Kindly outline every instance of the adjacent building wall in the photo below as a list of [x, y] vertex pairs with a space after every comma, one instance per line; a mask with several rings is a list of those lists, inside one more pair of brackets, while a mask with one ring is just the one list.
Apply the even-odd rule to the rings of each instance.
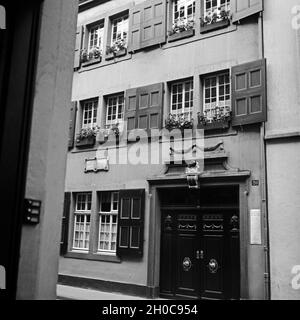
[[269, 212], [270, 254], [271, 276], [271, 299], [300, 299], [300, 291], [292, 288], [292, 279], [296, 276], [291, 273], [294, 265], [300, 265], [300, 252], [299, 248], [300, 238], [300, 142], [299, 134], [300, 130], [300, 49], [300, 31], [293, 28], [292, 19], [296, 17], [295, 10], [293, 15], [292, 8], [300, 5], [299, 0], [290, 0], [286, 1], [276, 0], [265, 0], [264, 29], [265, 54], [268, 62], [268, 121], [266, 126], [267, 152], [268, 202]]
[[77, 0], [45, 0], [43, 4], [35, 91], [29, 160], [27, 178], [26, 197], [42, 201], [41, 223], [36, 226], [23, 226], [20, 256], [17, 299], [56, 299], [56, 290], [61, 222], [63, 207], [64, 179], [65, 171], [68, 129], [67, 124], [69, 120], [73, 63], [74, 42], [76, 26]]

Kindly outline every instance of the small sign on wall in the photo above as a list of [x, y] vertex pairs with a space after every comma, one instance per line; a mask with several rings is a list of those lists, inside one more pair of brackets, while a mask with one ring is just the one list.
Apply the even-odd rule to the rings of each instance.
[[5, 290], [6, 288], [6, 272], [4, 266], [1, 266], [0, 264], [0, 290]]
[[261, 210], [257, 209], [253, 210], [250, 210], [250, 241], [251, 245], [261, 245], [262, 243], [262, 239], [261, 220]]
[[95, 172], [96, 173], [99, 171], [109, 171], [109, 159], [107, 158], [99, 158], [95, 157], [97, 158], [87, 159], [85, 161], [85, 173], [91, 172]]

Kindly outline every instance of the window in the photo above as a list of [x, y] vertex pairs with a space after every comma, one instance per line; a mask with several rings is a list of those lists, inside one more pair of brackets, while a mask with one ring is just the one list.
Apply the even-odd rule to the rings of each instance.
[[230, 83], [230, 79], [229, 72], [218, 75], [211, 76], [204, 79], [204, 115], [208, 121], [213, 121], [217, 117], [226, 114], [231, 111], [231, 104]]
[[73, 248], [74, 250], [87, 251], [89, 250], [90, 232], [91, 211], [92, 193], [78, 193], [76, 196], [75, 214], [74, 221], [74, 225]]
[[104, 23], [100, 23], [102, 24], [99, 24], [90, 28], [89, 31], [89, 35], [88, 52], [94, 51], [92, 50], [94, 49], [98, 49], [102, 51], [103, 49], [103, 43], [104, 27]]
[[214, 21], [215, 22], [222, 20], [224, 17], [224, 13], [229, 12], [230, 10], [230, 0], [205, 0], [204, 16], [210, 19], [210, 22]]
[[97, 124], [97, 113], [98, 101], [96, 100], [92, 100], [94, 101], [87, 101], [83, 103], [83, 116], [82, 127], [83, 129], [94, 128]]
[[176, 115], [180, 115], [184, 114], [186, 118], [190, 120], [192, 118], [193, 108], [193, 83], [194, 82], [191, 80], [186, 81], [172, 84], [171, 89], [171, 114]]
[[98, 252], [110, 254], [116, 254], [117, 246], [117, 228], [118, 214], [119, 196], [119, 192], [103, 192], [100, 196], [100, 204], [99, 231]]
[[128, 15], [125, 15], [121, 17], [113, 20], [112, 23], [112, 38], [111, 43], [112, 45], [121, 40], [122, 41], [127, 45], [128, 32], [128, 28], [129, 24]]
[[106, 122], [106, 126], [108, 130], [111, 126], [118, 124], [123, 121], [124, 117], [124, 96], [123, 94], [121, 95], [113, 96], [108, 98], [107, 101], [107, 107]]
[[195, 1], [193, 0], [176, 0], [174, 1], [173, 10], [173, 26], [178, 26], [185, 25], [189, 23], [194, 22], [195, 14]]

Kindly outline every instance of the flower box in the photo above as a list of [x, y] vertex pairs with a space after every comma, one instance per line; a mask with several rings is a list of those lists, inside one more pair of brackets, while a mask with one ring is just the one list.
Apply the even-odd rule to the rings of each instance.
[[87, 61], [83, 62], [82, 63], [82, 67], [86, 67], [94, 64], [100, 63], [102, 61], [102, 57], [100, 56], [101, 57], [91, 59]]
[[201, 27], [200, 31], [202, 34], [213, 31], [224, 28], [228, 27], [230, 25], [230, 21], [229, 19], [225, 19], [220, 21], [210, 23], [208, 24], [202, 24]]
[[223, 120], [219, 121], [215, 121], [206, 123], [198, 123], [198, 129], [209, 130], [224, 130], [229, 128], [230, 126], [230, 120]]
[[123, 49], [122, 49], [116, 52], [112, 52], [106, 53], [106, 55], [105, 59], [107, 60], [111, 60], [117, 57], [121, 57], [126, 55], [127, 53], [127, 49], [125, 48]]
[[179, 32], [174, 33], [169, 35], [168, 38], [168, 42], [172, 42], [182, 39], [194, 36], [195, 32], [195, 30], [193, 29], [189, 29], [191, 30], [187, 30]]
[[76, 147], [80, 148], [81, 147], [92, 147], [96, 144], [95, 143], [96, 138], [93, 136], [94, 137], [89, 137], [81, 139], [77, 138], [76, 143]]

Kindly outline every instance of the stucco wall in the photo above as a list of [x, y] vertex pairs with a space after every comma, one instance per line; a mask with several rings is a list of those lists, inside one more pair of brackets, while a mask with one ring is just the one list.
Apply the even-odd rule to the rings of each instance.
[[56, 299], [56, 289], [62, 212], [63, 208], [64, 178], [65, 172], [68, 129], [72, 78], [73, 52], [76, 26], [77, 1], [47, 0], [43, 3], [36, 79], [33, 112], [31, 137], [26, 189], [26, 198], [42, 200], [41, 223], [36, 226], [23, 226], [21, 245], [17, 294], [17, 299]]
[[292, 12], [292, 8], [299, 4], [298, 0], [283, 1], [279, 0], [265, 0], [264, 26], [265, 52], [268, 63], [268, 110], [267, 137], [271, 138], [276, 136], [284, 138], [285, 134], [295, 137], [275, 140], [267, 140], [268, 201], [269, 207], [269, 217], [271, 272], [271, 295], [273, 299], [300, 299], [300, 291], [294, 290], [291, 285], [292, 278], [296, 276], [291, 273], [293, 266], [300, 265], [299, 237], [300, 221], [299, 213], [300, 201], [300, 186], [299, 182], [300, 170], [300, 147], [298, 134], [300, 130], [300, 79], [299, 30], [292, 29], [292, 20], [295, 16]]

